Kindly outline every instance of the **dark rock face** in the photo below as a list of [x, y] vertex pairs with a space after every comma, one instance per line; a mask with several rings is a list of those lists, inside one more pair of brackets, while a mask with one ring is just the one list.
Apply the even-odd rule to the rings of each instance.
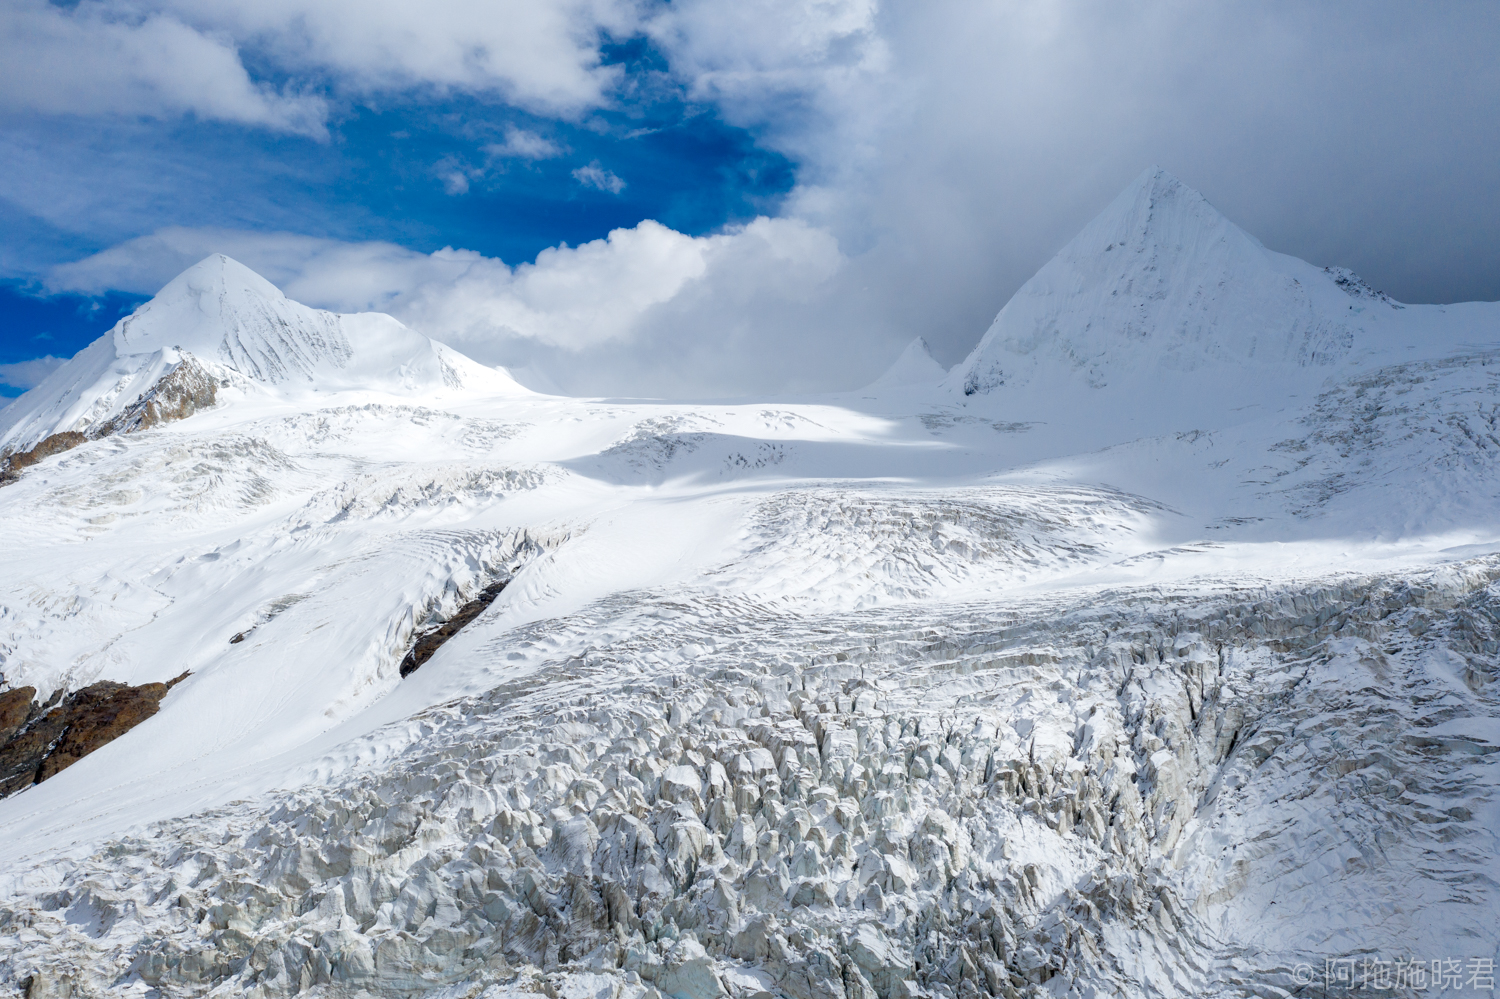
[[34, 687], [27, 686], [0, 693], [0, 745], [4, 745], [24, 726], [30, 715], [31, 702], [36, 692]]
[[65, 712], [59, 710], [46, 713], [35, 719], [0, 749], [0, 796], [6, 796], [37, 782], [41, 765], [66, 727]]
[[10, 455], [0, 476], [0, 482], [15, 478], [16, 473], [49, 457], [75, 448], [89, 439], [84, 433], [67, 431], [46, 437], [29, 450], [15, 453]]
[[184, 354], [182, 360], [134, 403], [116, 418], [98, 429], [92, 436], [100, 437], [115, 433], [129, 433], [182, 419], [215, 405], [217, 398], [217, 382], [193, 356]]
[[51, 456], [74, 448], [88, 441], [120, 433], [130, 433], [182, 419], [216, 404], [218, 386], [212, 375], [191, 355], [184, 354], [181, 361], [114, 419], [88, 427], [85, 431], [66, 431], [48, 436], [28, 451], [17, 452], [6, 457], [0, 452], [0, 486], [16, 480], [20, 471]]
[[404, 678], [419, 668], [446, 642], [477, 617], [496, 598], [506, 585], [508, 580], [492, 584], [481, 591], [475, 599], [463, 605], [451, 618], [436, 629], [420, 637], [413, 648], [402, 661], [399, 674]]
[[35, 688], [23, 687], [0, 694], [0, 798], [49, 778], [154, 715], [167, 691], [191, 674], [184, 673], [171, 681], [133, 686], [103, 680], [65, 696], [60, 690], [45, 704], [32, 702]]

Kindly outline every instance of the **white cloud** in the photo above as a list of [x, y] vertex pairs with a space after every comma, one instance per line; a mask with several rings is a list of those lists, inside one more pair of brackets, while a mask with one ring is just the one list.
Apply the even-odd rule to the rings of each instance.
[[[738, 123], [780, 129], [790, 107], [818, 107], [822, 91], [857, 86], [884, 61], [885, 44], [875, 29], [877, 0], [750, 0], [732, 5], [709, 0], [547, 0], [431, 0], [420, 5], [386, 0], [84, 0], [69, 8], [42, 0], [13, 0], [0, 7], [0, 106], [49, 113], [166, 115], [188, 113], [289, 131], [320, 132], [329, 110], [317, 92], [356, 97], [417, 91], [474, 93], [545, 115], [572, 118], [610, 103], [625, 69], [602, 61], [601, 41], [645, 32], [668, 54], [671, 74], [687, 83], [695, 99], [717, 103]], [[537, 159], [559, 155], [557, 147], [538, 134], [514, 128], [491, 155]], [[307, 91], [280, 93], [253, 81], [241, 56], [242, 48]]]
[[507, 126], [505, 141], [501, 143], [492, 143], [483, 147], [482, 151], [492, 160], [517, 158], [521, 159], [536, 160], [553, 158], [562, 154], [562, 148], [555, 143], [534, 132], [517, 128], [513, 126]]
[[[293, 132], [322, 135], [329, 108], [319, 92], [356, 97], [419, 90], [478, 94], [543, 114], [572, 117], [606, 103], [623, 70], [603, 64], [599, 49], [604, 34], [627, 36], [638, 30], [640, 0], [432, 0], [419, 4], [380, 0], [87, 0], [70, 7], [41, 0], [9, 0], [0, 6], [0, 109], [48, 114], [169, 116], [187, 114]], [[239, 51], [252, 49], [258, 62], [296, 81], [285, 93], [253, 80]], [[537, 155], [544, 147], [524, 140], [516, 155]]]
[[768, 96], [795, 93], [818, 97], [818, 91], [832, 88], [830, 79], [886, 68], [887, 45], [877, 30], [877, 0], [749, 0], [731, 5], [711, 0], [679, 0], [656, 10], [646, 23], [646, 30], [668, 54], [674, 72], [690, 82], [697, 97], [733, 104], [748, 118], [763, 119]]
[[[805, 163], [816, 173], [830, 175], [860, 167], [871, 154], [868, 131], [888, 113], [889, 94], [879, 80], [889, 67], [889, 45], [880, 32], [878, 0], [749, 0], [728, 4], [713, 0], [676, 0], [654, 9], [644, 28], [667, 55], [671, 69], [696, 99], [718, 106], [730, 122], [754, 129], [771, 145]], [[836, 159], [812, 155], [830, 147], [844, 150]]]
[[539, 367], [565, 388], [578, 392], [637, 394], [733, 394], [815, 384], [838, 366], [843, 344], [830, 355], [831, 340], [806, 337], [794, 316], [829, 290], [846, 263], [831, 235], [794, 220], [762, 218], [709, 236], [691, 237], [649, 220], [576, 247], [560, 246], [543, 251], [534, 262], [512, 266], [472, 251], [445, 249], [426, 256], [388, 243], [349, 243], [283, 233], [172, 228], [130, 241], [50, 272], [49, 290], [92, 294], [108, 288], [151, 294], [178, 273], [212, 252], [224, 252], [263, 274], [295, 300], [341, 311], [381, 310], [486, 362]]
[[466, 194], [470, 187], [470, 180], [482, 177], [484, 173], [483, 168], [475, 168], [460, 158], [449, 156], [438, 161], [432, 169], [443, 185], [445, 192], [451, 196]]
[[[505, 161], [514, 159], [537, 160], [560, 156], [563, 151], [559, 146], [535, 133], [508, 125], [504, 142], [487, 144], [479, 149], [484, 155], [483, 165], [475, 165], [462, 156], [445, 156], [433, 165], [433, 171], [443, 185], [445, 192], [452, 197], [468, 193], [471, 182], [479, 180], [493, 170], [505, 171]], [[598, 170], [597, 163], [586, 169], [595, 183], [616, 193], [626, 185], [607, 171]], [[579, 171], [574, 171], [574, 176], [579, 177]]]
[[63, 363], [65, 359], [48, 355], [42, 357], [16, 363], [0, 364], [0, 384], [23, 390], [30, 389], [47, 377], [50, 373]]
[[[70, 7], [39, 0], [9, 0], [0, 12], [0, 106], [48, 113], [161, 115], [189, 113], [292, 131], [318, 131], [328, 115], [324, 101], [315, 96], [277, 92], [253, 81], [239, 50], [308, 91], [355, 97], [419, 91], [475, 93], [544, 115], [571, 118], [610, 103], [625, 70], [603, 62], [601, 42], [646, 32], [668, 54], [671, 74], [687, 82], [696, 99], [721, 104], [735, 121], [774, 126], [794, 100], [855, 82], [883, 60], [884, 43], [875, 30], [876, 0], [756, 0], [729, 5], [712, 0], [430, 0], [422, 4], [383, 0], [84, 0]], [[513, 130], [497, 155], [539, 159], [557, 155], [558, 149], [538, 134]]]
[[571, 175], [583, 186], [618, 195], [626, 186], [626, 182], [612, 172], [601, 167], [597, 160], [587, 165], [573, 170]]
[[599, 47], [601, 33], [631, 35], [638, 22], [637, 1], [625, 0], [431, 0], [420, 4], [387, 0], [155, 0], [191, 23], [231, 34], [291, 73], [330, 77], [342, 93], [371, 94], [429, 87], [489, 95], [540, 113], [571, 116], [603, 103], [622, 70], [602, 64]]
[[322, 98], [279, 93], [251, 81], [232, 43], [189, 26], [167, 13], [136, 14], [133, 9], [94, 0], [86, 0], [69, 10], [42, 0], [10, 0], [0, 6], [0, 110], [90, 115], [115, 114], [166, 116], [187, 113], [285, 131], [323, 135], [326, 106]]
[[288, 232], [262, 232], [216, 228], [167, 227], [49, 271], [43, 281], [48, 292], [96, 295], [112, 289], [150, 296], [186, 268], [215, 252], [223, 252], [257, 271], [293, 297], [310, 304], [347, 311], [363, 309], [388, 310], [391, 301], [404, 290], [428, 282], [453, 278], [462, 270], [442, 266], [438, 255], [428, 256], [385, 242], [352, 243]]
[[[426, 11], [384, 0], [354, 16], [335, 0], [146, 0], [208, 39], [272, 50], [285, 71], [327, 81], [338, 95], [417, 87], [486, 92], [558, 117], [629, 96], [598, 58], [599, 31], [646, 30], [690, 94], [796, 161], [798, 184], [776, 219], [696, 240], [646, 223], [515, 268], [459, 250], [424, 256], [384, 244], [340, 244], [288, 235], [166, 230], [55, 273], [52, 280], [111, 288], [152, 255], [191, 264], [167, 244], [192, 241], [194, 258], [219, 247], [266, 272], [295, 296], [344, 309], [355, 302], [389, 310], [492, 360], [537, 357], [560, 366], [559, 381], [623, 391], [729, 391], [749, 386], [854, 385], [875, 375], [918, 333], [950, 364], [971, 347], [1004, 299], [1135, 175], [1153, 161], [1171, 169], [1272, 246], [1323, 263], [1350, 264], [1388, 288], [1391, 272], [1494, 289], [1495, 137], [1485, 115], [1500, 84], [1494, 33], [1455, 6], [1414, 21], [1396, 4], [1373, 2], [1354, 23], [1326, 5], [1103, 5], [1070, 0], [1029, 0], [987, 5], [961, 0], [878, 6], [875, 0], [676, 0], [541, 4], [487, 20], [456, 0]], [[517, 129], [478, 153], [482, 166], [454, 158], [433, 169], [450, 191], [461, 191], [485, 172], [561, 153], [543, 134]], [[502, 22], [520, 38], [493, 43], [553, 53], [533, 72], [528, 55], [500, 64], [490, 41]], [[596, 163], [574, 176], [604, 191], [619, 179]]]

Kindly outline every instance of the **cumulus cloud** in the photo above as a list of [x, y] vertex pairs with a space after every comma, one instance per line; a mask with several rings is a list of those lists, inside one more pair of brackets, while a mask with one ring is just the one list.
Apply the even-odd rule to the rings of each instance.
[[89, 294], [112, 288], [151, 294], [182, 270], [213, 252], [223, 252], [265, 275], [297, 301], [341, 311], [382, 310], [484, 362], [540, 369], [568, 391], [596, 394], [737, 394], [816, 384], [830, 363], [830, 340], [806, 338], [793, 316], [826, 293], [847, 262], [833, 237], [798, 220], [763, 218], [707, 236], [689, 236], [649, 220], [575, 247], [557, 246], [516, 267], [468, 250], [445, 249], [425, 255], [383, 242], [350, 243], [285, 233], [169, 228], [50, 271], [49, 290]]
[[481, 149], [490, 160], [514, 159], [537, 160], [553, 158], [562, 154], [563, 150], [560, 146], [548, 139], [532, 131], [520, 129], [514, 126], [506, 126], [504, 142], [487, 144]]
[[667, 54], [673, 73], [688, 83], [693, 97], [719, 105], [731, 120], [770, 131], [773, 138], [794, 147], [810, 136], [805, 131], [826, 135], [831, 125], [842, 135], [854, 117], [862, 117], [860, 105], [881, 104], [883, 95], [869, 87], [873, 76], [888, 68], [888, 45], [879, 30], [877, 0], [751, 0], [728, 5], [714, 0], [680, 0], [653, 10], [644, 29]]
[[279, 92], [251, 81], [233, 44], [203, 32], [164, 12], [137, 14], [133, 9], [91, 0], [68, 9], [40, 0], [12, 0], [0, 6], [0, 108], [12, 111], [90, 115], [115, 114], [162, 116], [188, 113], [283, 131], [323, 135], [326, 103], [319, 97]]
[[368, 94], [428, 86], [495, 95], [514, 105], [551, 114], [572, 114], [600, 104], [623, 70], [603, 64], [599, 49], [602, 34], [628, 36], [636, 30], [639, 6], [632, 0], [435, 0], [419, 4], [355, 0], [157, 0], [192, 23], [211, 25], [252, 41], [286, 70], [332, 75], [341, 89]]
[[[477, 94], [543, 114], [573, 117], [606, 103], [623, 70], [603, 63], [599, 44], [608, 35], [628, 36], [639, 30], [639, 5], [635, 0], [430, 0], [424, 4], [368, 3], [357, 0], [85, 0], [69, 7], [40, 0], [12, 0], [0, 6], [0, 108], [52, 114], [194, 115], [287, 131], [322, 134], [329, 108], [320, 93], [357, 97], [415, 90]], [[251, 80], [241, 49], [252, 51], [256, 62], [296, 82], [287, 93]]]
[[66, 360], [49, 355], [16, 363], [0, 364], [0, 384], [16, 389], [27, 390], [38, 384]]
[[572, 176], [583, 186], [609, 193], [618, 194], [626, 187], [626, 182], [609, 170], [602, 168], [597, 160], [585, 166], [572, 170]]

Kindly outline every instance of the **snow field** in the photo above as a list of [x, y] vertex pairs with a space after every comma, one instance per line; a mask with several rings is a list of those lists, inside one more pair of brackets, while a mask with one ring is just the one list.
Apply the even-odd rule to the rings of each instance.
[[[230, 260], [210, 258], [0, 416], [7, 448], [139, 409], [138, 389], [191, 361], [219, 379], [215, 404], [178, 421], [102, 437], [29, 467], [0, 491], [0, 672], [46, 694], [102, 678], [137, 684], [192, 672], [150, 720], [51, 779], [0, 802], [0, 987], [43, 995], [565, 996], [569, 999], [971, 999], [983, 996], [1265, 996], [1290, 994], [1327, 959], [1495, 956], [1499, 642], [1495, 305], [1401, 306], [1341, 272], [1269, 252], [1168, 175], [1150, 170], [1008, 304], [970, 358], [942, 380], [920, 341], [874, 386], [838, 396], [719, 404], [547, 398], [379, 316], [333, 316], [300, 306]], [[414, 639], [499, 578], [510, 582], [491, 606], [404, 682], [397, 666]]]

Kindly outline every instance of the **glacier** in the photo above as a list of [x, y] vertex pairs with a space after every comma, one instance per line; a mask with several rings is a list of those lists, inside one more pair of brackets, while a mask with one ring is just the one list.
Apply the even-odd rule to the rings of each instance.
[[[42, 700], [101, 681], [175, 684], [154, 716], [43, 782], [0, 800], [0, 991], [40, 996], [563, 996], [569, 999], [860, 999], [1480, 993], [1500, 951], [1500, 711], [1495, 684], [1500, 653], [1500, 303], [1399, 304], [1345, 272], [1273, 253], [1164, 170], [1147, 170], [1009, 301], [967, 359], [945, 372], [918, 337], [882, 378], [853, 393], [724, 403], [576, 399], [538, 393], [382, 315], [340, 316], [303, 307], [233, 260], [210, 256], [0, 414], [0, 454], [13, 459], [62, 434], [68, 447], [18, 465], [1, 488], [0, 674]], [[399, 666], [415, 643], [487, 591], [494, 599], [404, 680]]]

